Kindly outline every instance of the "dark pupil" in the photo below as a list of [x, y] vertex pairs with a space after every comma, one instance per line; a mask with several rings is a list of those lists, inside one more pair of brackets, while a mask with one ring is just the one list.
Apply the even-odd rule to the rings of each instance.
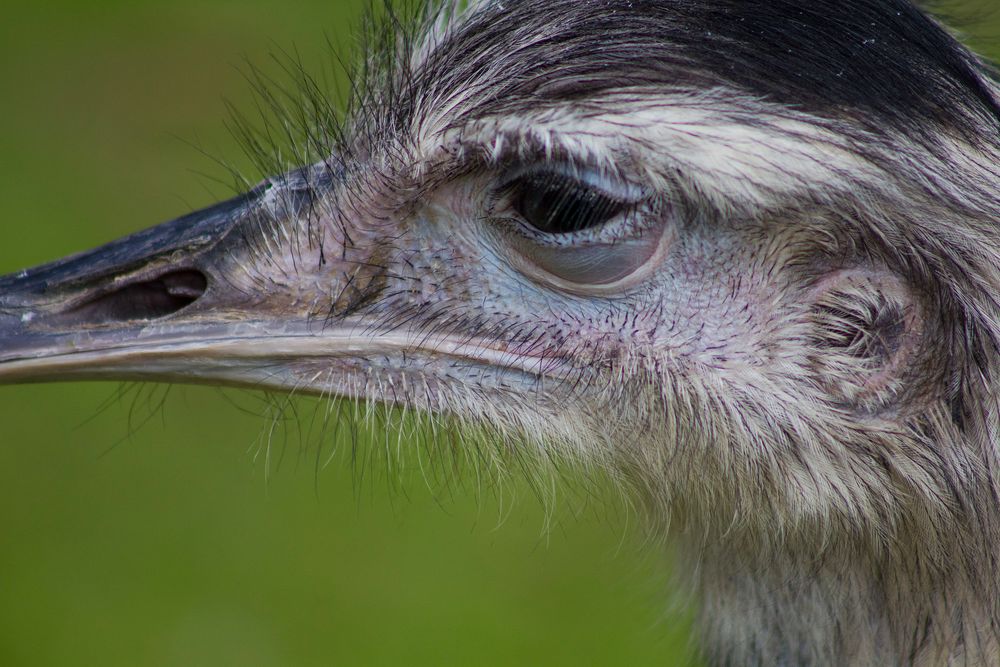
[[571, 177], [558, 174], [540, 174], [523, 177], [514, 184], [514, 207], [524, 220], [540, 231], [553, 234], [562, 234], [580, 231], [605, 223], [620, 213], [625, 206], [593, 188]]

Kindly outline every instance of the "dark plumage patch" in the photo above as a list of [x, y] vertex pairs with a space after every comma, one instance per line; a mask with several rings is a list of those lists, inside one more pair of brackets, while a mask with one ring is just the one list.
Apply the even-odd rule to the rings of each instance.
[[502, 112], [518, 106], [581, 99], [607, 91], [648, 86], [677, 86], [699, 89], [725, 84], [766, 99], [822, 115], [849, 118], [867, 124], [917, 130], [929, 123], [974, 137], [976, 125], [1000, 126], [1000, 105], [983, 81], [982, 66], [925, 12], [907, 0], [662, 0], [511, 0], [487, 6], [434, 52], [422, 79], [440, 92], [442, 84], [466, 85], [480, 74], [500, 65], [502, 74], [473, 91], [476, 114]]

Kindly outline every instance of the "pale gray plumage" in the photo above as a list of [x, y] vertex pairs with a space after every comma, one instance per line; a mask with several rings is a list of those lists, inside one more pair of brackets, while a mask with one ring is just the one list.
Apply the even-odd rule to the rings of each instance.
[[[80, 256], [0, 280], [0, 382], [90, 378], [162, 379], [277, 388], [384, 401], [447, 417], [458, 430], [484, 430], [501, 446], [542, 460], [553, 454], [604, 468], [642, 496], [679, 550], [699, 605], [704, 654], [717, 665], [988, 665], [1000, 662], [1000, 592], [994, 564], [1000, 553], [998, 390], [1000, 348], [1000, 105], [990, 71], [926, 15], [904, 0], [799, 3], [695, 0], [486, 1], [412, 6], [413, 20], [381, 23], [345, 124], [304, 123], [303, 157], [318, 156], [316, 164], [269, 180], [239, 199]], [[326, 108], [305, 85], [315, 112]]]

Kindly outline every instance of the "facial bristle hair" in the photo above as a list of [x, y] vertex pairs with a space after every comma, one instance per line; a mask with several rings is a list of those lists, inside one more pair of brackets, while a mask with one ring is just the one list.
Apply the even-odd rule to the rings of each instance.
[[[344, 206], [378, 206], [383, 221], [456, 173], [436, 171], [438, 154], [475, 153], [493, 168], [514, 155], [614, 173], [624, 160], [652, 191], [669, 193], [677, 210], [697, 212], [676, 224], [724, 233], [741, 224], [757, 245], [733, 251], [746, 281], [779, 274], [816, 287], [817, 299], [798, 321], [761, 324], [763, 338], [780, 329], [788, 356], [768, 366], [725, 358], [701, 375], [677, 362], [685, 349], [621, 343], [627, 336], [573, 342], [583, 322], [568, 311], [550, 314], [555, 335], [521, 312], [458, 312], [442, 295], [463, 289], [476, 269], [461, 266], [450, 246], [417, 249], [411, 273], [385, 278], [395, 236], [378, 253], [361, 298], [334, 296], [316, 316], [325, 325], [349, 314], [375, 312], [377, 327], [407, 326], [424, 334], [460, 328], [504, 344], [545, 337], [587, 369], [568, 396], [586, 396], [593, 414], [557, 413], [561, 406], [451, 387], [391, 397], [404, 407], [429, 408], [446, 396], [455, 412], [427, 427], [461, 431], [480, 421], [500, 449], [544, 458], [561, 448], [635, 483], [664, 527], [685, 546], [710, 657], [719, 665], [880, 664], [986, 664], [1000, 649], [1000, 587], [994, 566], [1000, 555], [1000, 413], [1000, 103], [992, 70], [922, 9], [904, 0], [484, 0], [380, 4], [371, 12], [342, 112], [294, 57], [284, 59], [292, 84], [283, 87], [255, 74], [264, 122], [236, 122], [236, 132], [265, 173], [282, 173], [301, 163], [319, 164], [279, 179], [320, 205], [334, 192], [329, 218], [345, 217]], [[295, 233], [263, 219], [250, 256], [278, 256]], [[662, 308], [651, 291], [614, 306], [635, 316]], [[383, 395], [386, 389], [358, 372], [356, 396]], [[420, 253], [432, 254], [444, 273], [428, 278]], [[615, 150], [624, 136], [633, 152]], [[546, 441], [532, 450], [520, 440]]]

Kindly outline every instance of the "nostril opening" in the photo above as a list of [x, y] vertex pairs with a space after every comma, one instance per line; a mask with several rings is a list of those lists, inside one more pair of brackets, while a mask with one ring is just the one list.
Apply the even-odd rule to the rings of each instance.
[[207, 277], [197, 270], [180, 270], [167, 273], [150, 280], [128, 284], [83, 303], [64, 313], [59, 319], [81, 324], [100, 324], [131, 321], [151, 320], [171, 315], [190, 305], [202, 296], [207, 288]]

